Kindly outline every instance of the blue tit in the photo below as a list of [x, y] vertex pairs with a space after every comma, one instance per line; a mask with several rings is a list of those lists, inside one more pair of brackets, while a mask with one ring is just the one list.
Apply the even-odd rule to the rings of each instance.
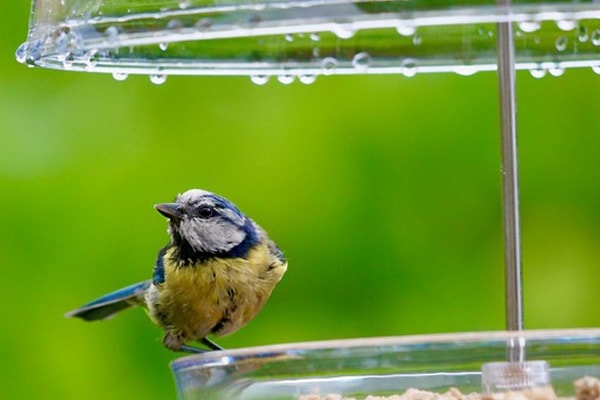
[[145, 307], [151, 320], [164, 330], [163, 345], [172, 351], [201, 352], [198, 348], [190, 346], [188, 342], [197, 341], [214, 350], [222, 349], [206, 337], [209, 335], [221, 336], [235, 332], [257, 315], [286, 271], [287, 263], [282, 253], [262, 228], [240, 211], [233, 203], [218, 195], [200, 189], [192, 189], [178, 196], [174, 203], [155, 204], [155, 209], [168, 219], [169, 244], [160, 250], [154, 267], [152, 279], [129, 286], [102, 297], [66, 314], [69, 317], [76, 317], [87, 321], [107, 319], [123, 309], [133, 306]]

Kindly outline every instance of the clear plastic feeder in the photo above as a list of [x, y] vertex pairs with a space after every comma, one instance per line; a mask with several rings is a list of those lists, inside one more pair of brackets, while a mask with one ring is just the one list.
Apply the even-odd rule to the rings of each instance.
[[[461, 392], [464, 396], [473, 393], [490, 398], [510, 391], [517, 394], [519, 390], [534, 390], [537, 400], [553, 399], [554, 394], [559, 397], [575, 397], [574, 382], [585, 377], [600, 377], [600, 329], [575, 330], [471, 333], [359, 339], [282, 345], [213, 352], [180, 358], [172, 363], [180, 399], [277, 400], [297, 399], [306, 400], [351, 398], [361, 400], [370, 396], [385, 396], [400, 395], [410, 389], [431, 392], [416, 398], [427, 399], [426, 395]], [[507, 351], [514, 340], [519, 340], [526, 360], [520, 363], [506, 363]]]
[[[248, 75], [256, 84], [264, 84], [273, 76], [286, 85], [295, 81], [312, 84], [318, 75], [348, 74], [398, 74], [411, 77], [419, 73], [452, 72], [462, 75], [498, 70], [498, 39], [505, 36], [505, 49], [511, 48], [510, 66], [498, 75], [511, 76], [512, 68], [529, 70], [534, 77], [559, 76], [568, 68], [590, 68], [600, 74], [600, 2], [596, 0], [550, 1], [516, 0], [508, 7], [497, 6], [494, 1], [334, 0], [33, 0], [28, 39], [16, 51], [17, 60], [29, 66], [78, 71], [111, 73], [119, 81], [131, 74], [148, 74], [153, 83], [163, 83], [168, 75]], [[344, 340], [271, 346], [212, 352], [182, 358], [171, 363], [180, 399], [275, 400], [366, 399], [413, 393], [401, 400], [440, 400], [443, 393], [456, 400], [474, 393], [469, 399], [518, 399], [553, 400], [557, 397], [598, 400], [600, 388], [594, 386], [600, 376], [600, 329], [582, 330], [492, 332]], [[514, 111], [502, 103], [500, 110], [514, 120]], [[514, 79], [503, 85], [514, 96]], [[516, 153], [515, 142], [502, 154]], [[583, 388], [574, 384], [586, 378]]]
[[158, 84], [167, 75], [250, 75], [255, 83], [265, 83], [270, 76], [277, 76], [283, 84], [297, 79], [310, 84], [319, 75], [346, 74], [401, 74], [407, 76], [430, 72], [453, 72], [463, 75], [496, 70], [497, 22], [513, 22], [516, 69], [528, 69], [536, 78], [546, 74], [561, 75], [566, 68], [589, 67], [600, 73], [600, 3], [596, 1], [514, 1], [509, 10], [494, 5], [495, 1], [334, 0], [34, 0], [27, 41], [17, 51], [16, 58], [27, 65], [67, 70], [112, 73], [119, 81], [131, 73], [151, 75]]

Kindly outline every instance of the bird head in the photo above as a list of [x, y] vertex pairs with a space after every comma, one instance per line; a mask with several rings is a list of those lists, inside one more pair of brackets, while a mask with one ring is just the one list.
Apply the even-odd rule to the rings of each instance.
[[163, 203], [155, 205], [155, 209], [169, 219], [169, 232], [173, 243], [186, 253], [186, 258], [203, 258], [217, 256], [225, 256], [238, 257], [243, 256], [250, 247], [258, 242], [258, 234], [253, 222], [247, 217], [230, 201], [218, 195], [199, 189], [192, 189], [178, 195], [174, 203]]

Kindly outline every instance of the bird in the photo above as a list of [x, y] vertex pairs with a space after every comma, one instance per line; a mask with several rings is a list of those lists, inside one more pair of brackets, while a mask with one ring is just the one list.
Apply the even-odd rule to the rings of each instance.
[[[152, 273], [152, 278], [120, 289], [99, 298], [65, 314], [66, 317], [73, 317], [88, 321], [103, 320], [111, 317], [123, 310], [136, 306], [144, 307], [151, 320], [165, 331], [162, 342], [167, 349], [177, 352], [199, 353], [214, 350], [222, 350], [221, 346], [209, 339], [210, 335], [221, 336], [233, 333], [253, 319], [266, 303], [275, 287], [287, 270], [287, 260], [280, 249], [260, 226], [239, 210], [237, 206], [222, 196], [200, 189], [192, 189], [178, 195], [174, 202], [157, 204], [153, 207], [168, 220], [169, 243], [159, 251]], [[195, 347], [191, 342], [202, 343], [207, 349]]]

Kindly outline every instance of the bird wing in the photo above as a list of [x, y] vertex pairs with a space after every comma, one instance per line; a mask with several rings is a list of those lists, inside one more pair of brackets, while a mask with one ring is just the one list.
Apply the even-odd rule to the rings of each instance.
[[76, 317], [88, 321], [99, 320], [108, 318], [120, 311], [134, 305], [140, 305], [144, 303], [144, 294], [147, 288], [151, 285], [151, 281], [149, 280], [131, 285], [101, 297], [75, 310], [69, 312], [64, 315], [67, 317]]
[[165, 282], [164, 256], [168, 248], [168, 245], [160, 250], [156, 261], [154, 266], [152, 283], [155, 285], [158, 285]]

